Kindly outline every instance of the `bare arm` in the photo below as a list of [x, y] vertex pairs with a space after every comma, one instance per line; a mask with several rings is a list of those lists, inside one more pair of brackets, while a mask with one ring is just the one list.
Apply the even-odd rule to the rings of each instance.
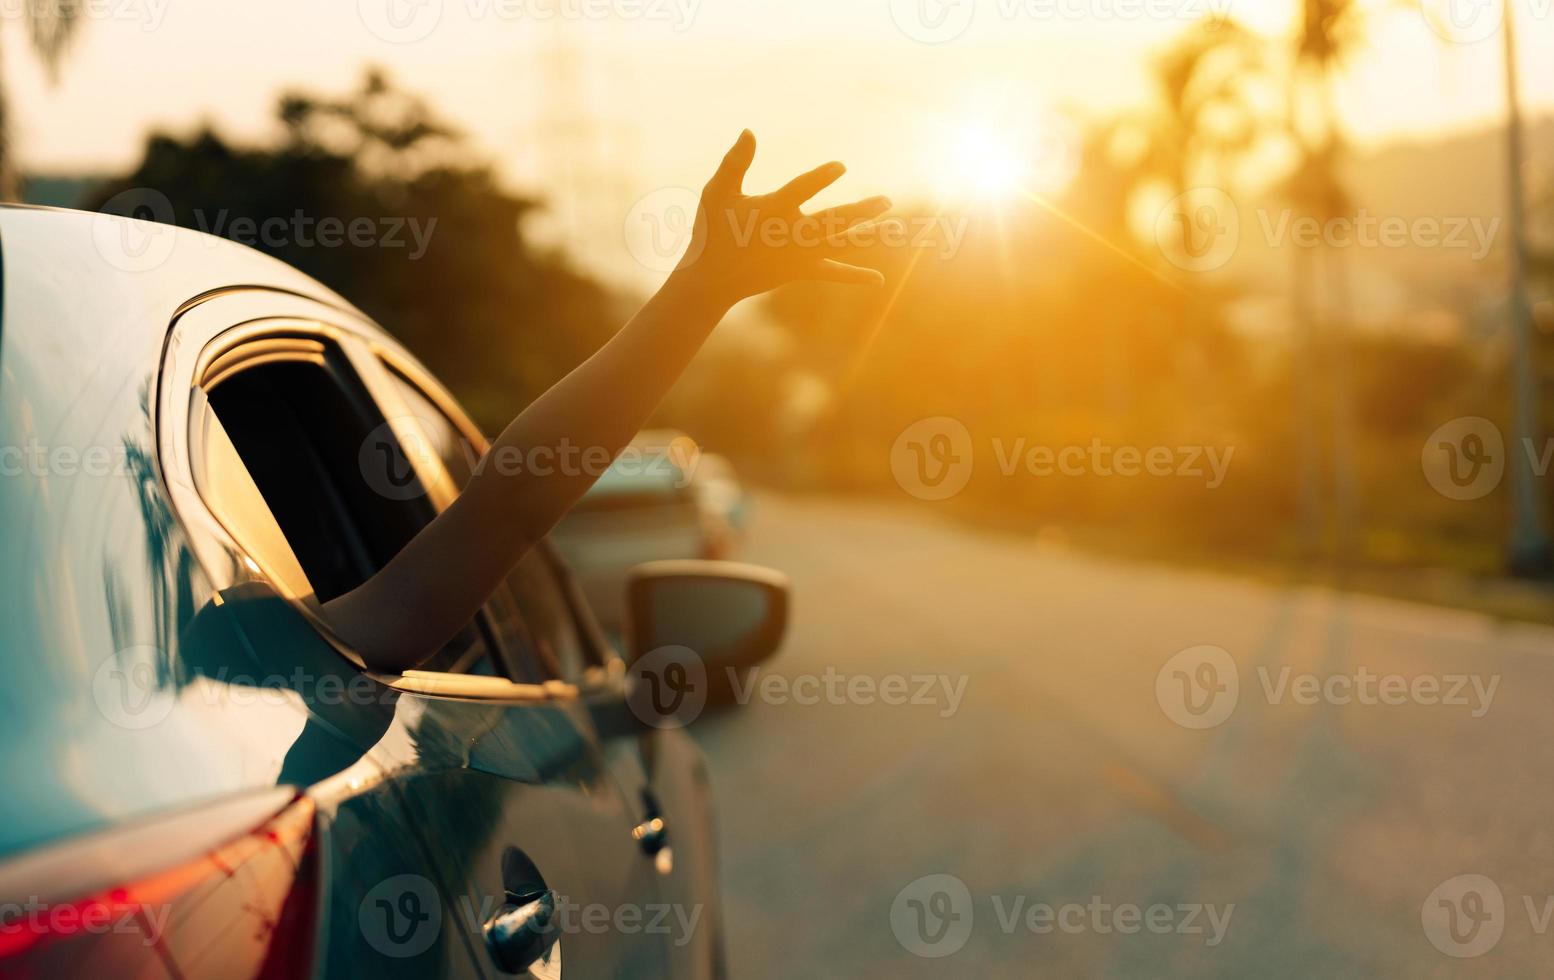
[[[704, 190], [693, 239], [678, 268], [644, 307], [601, 349], [525, 409], [495, 440], [488, 452], [539, 447], [603, 447], [613, 459], [642, 426], [730, 307], [741, 299], [802, 278], [862, 284], [880, 283], [878, 272], [838, 261], [855, 251], [840, 236], [847, 228], [876, 217], [890, 206], [886, 199], [876, 198], [806, 216], [799, 206], [842, 174], [841, 164], [828, 164], [799, 177], [770, 195], [746, 196], [740, 186], [756, 149], [753, 135], [744, 131]], [[359, 652], [371, 668], [395, 673], [416, 666], [436, 652], [477, 612], [521, 558], [569, 510], [595, 480], [597, 472], [503, 473], [500, 467], [480, 467], [457, 499], [365, 584], [323, 605], [330, 626]]]

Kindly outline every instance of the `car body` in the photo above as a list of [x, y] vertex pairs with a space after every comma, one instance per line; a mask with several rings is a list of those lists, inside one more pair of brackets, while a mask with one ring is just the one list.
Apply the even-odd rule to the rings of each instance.
[[[423, 671], [376, 675], [320, 619], [319, 602], [365, 577], [458, 492], [460, 455], [409, 451], [484, 441], [452, 398], [401, 346], [341, 297], [269, 256], [207, 235], [105, 215], [5, 206], [0, 218], [0, 619], [7, 753], [0, 821], [0, 975], [183, 977], [552, 977], [648, 976], [707, 977], [721, 973], [711, 800], [701, 755], [676, 724], [643, 724], [629, 699], [631, 669], [608, 643], [553, 549], [535, 548], [465, 631]], [[678, 569], [682, 584], [717, 571]]]

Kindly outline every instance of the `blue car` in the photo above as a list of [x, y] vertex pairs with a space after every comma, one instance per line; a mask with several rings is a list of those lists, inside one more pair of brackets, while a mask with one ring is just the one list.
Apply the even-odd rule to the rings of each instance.
[[786, 626], [787, 584], [774, 572], [725, 562], [665, 561], [640, 566], [629, 579], [625, 650], [612, 647], [554, 549], [535, 548], [460, 635], [420, 670], [375, 674], [323, 622], [320, 605], [369, 577], [460, 491], [486, 444], [449, 392], [385, 332], [329, 289], [259, 252], [195, 232], [106, 214], [0, 207], [0, 720], [8, 745], [0, 804], [0, 977], [232, 978], [255, 977], [716, 977], [723, 972], [710, 794], [702, 758], [682, 727], [703, 706], [709, 679], [772, 655]]

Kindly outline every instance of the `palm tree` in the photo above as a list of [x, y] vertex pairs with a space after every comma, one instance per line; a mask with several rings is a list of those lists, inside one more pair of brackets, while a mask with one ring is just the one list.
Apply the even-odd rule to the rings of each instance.
[[[83, 10], [83, 0], [23, 0], [23, 21], [34, 49], [42, 60], [52, 79], [56, 76], [61, 57], [80, 22]], [[0, 200], [17, 200], [20, 190], [19, 175], [11, 149], [8, 101], [4, 93], [3, 72], [0, 72]]]
[[[1294, 144], [1298, 162], [1285, 190], [1301, 209], [1324, 223], [1351, 210], [1339, 174], [1345, 142], [1333, 95], [1334, 81], [1347, 60], [1366, 40], [1366, 7], [1362, 0], [1299, 0], [1299, 24], [1289, 40], [1263, 43], [1233, 22], [1202, 24], [1180, 42], [1157, 67], [1157, 82], [1165, 109], [1156, 125], [1166, 137], [1155, 145], [1194, 146], [1211, 108], [1223, 117], [1223, 107], [1248, 80], [1217, 77], [1213, 66], [1271, 77], [1285, 92], [1285, 115], [1278, 123], [1283, 137]], [[1337, 250], [1292, 249], [1291, 298], [1293, 309], [1300, 495], [1307, 541], [1313, 544], [1323, 539], [1318, 424], [1321, 415], [1316, 380], [1326, 373], [1329, 403], [1327, 415], [1332, 448], [1333, 548], [1340, 561], [1350, 555], [1356, 507], [1347, 328], [1351, 306], [1347, 270]], [[1266, 134], [1260, 127], [1217, 140], [1219, 151], [1243, 150]], [[1185, 187], [1187, 162], [1167, 156], [1163, 160], [1179, 169], [1167, 178]], [[1316, 302], [1324, 285], [1331, 300]]]
[[1259, 67], [1260, 55], [1253, 37], [1233, 21], [1200, 23], [1164, 52], [1154, 65], [1155, 99], [1147, 114], [1125, 121], [1124, 125], [1141, 132], [1151, 150], [1134, 176], [1136, 184], [1163, 183], [1172, 197], [1185, 191], [1217, 165], [1250, 148], [1261, 135], [1261, 127], [1241, 87]]
[[[1232, 24], [1191, 33], [1156, 67], [1164, 110], [1155, 123], [1153, 146], [1184, 149], [1157, 157], [1157, 171], [1179, 189], [1186, 186], [1190, 157], [1208, 104], [1200, 77], [1225, 51], [1234, 53], [1233, 65], [1261, 70], [1283, 63], [1273, 74], [1286, 94], [1283, 130], [1296, 149], [1298, 162], [1285, 190], [1300, 208], [1323, 223], [1351, 212], [1351, 205], [1339, 175], [1346, 143], [1333, 88], [1348, 60], [1369, 41], [1369, 17], [1389, 7], [1360, 0], [1299, 0], [1299, 23], [1286, 52], [1279, 52], [1286, 42], [1274, 42], [1261, 57], [1247, 56], [1252, 37]], [[1317, 381], [1325, 374], [1328, 398], [1327, 419], [1332, 449], [1333, 552], [1342, 564], [1351, 556], [1358, 500], [1356, 480], [1348, 331], [1353, 316], [1348, 269], [1338, 249], [1292, 249], [1291, 295], [1294, 321], [1301, 494], [1308, 542], [1322, 540], [1320, 456], [1316, 432], [1320, 415]], [[1511, 223], [1513, 228], [1512, 319], [1515, 445], [1532, 438], [1538, 418], [1533, 333], [1522, 279], [1540, 257], [1528, 255], [1522, 223], [1520, 160], [1522, 152], [1509, 3], [1504, 21], [1509, 118], [1507, 128]], [[1510, 550], [1513, 571], [1545, 571], [1554, 560], [1531, 477], [1527, 452], [1516, 452], [1513, 491], [1515, 509]], [[1213, 98], [1222, 100], [1234, 87], [1220, 79], [1207, 88]], [[1392, 6], [1413, 7], [1411, 0], [1393, 0]], [[1236, 143], [1221, 141], [1220, 150], [1236, 150]]]
[[[1351, 203], [1339, 175], [1346, 146], [1342, 123], [1334, 100], [1334, 84], [1349, 58], [1368, 42], [1367, 16], [1371, 9], [1358, 0], [1301, 0], [1300, 19], [1286, 81], [1286, 128], [1297, 149], [1300, 161], [1287, 189], [1297, 205], [1323, 223], [1350, 213]], [[1293, 249], [1291, 286], [1300, 365], [1298, 380], [1302, 415], [1314, 428], [1318, 414], [1315, 382], [1326, 367], [1329, 429], [1332, 449], [1333, 551], [1341, 566], [1352, 557], [1357, 509], [1349, 334], [1353, 322], [1349, 272], [1342, 252], [1324, 246], [1316, 250]], [[1302, 466], [1308, 486], [1317, 484], [1315, 450]], [[1313, 513], [1310, 527], [1315, 541], [1320, 516]], [[1314, 302], [1326, 292], [1327, 303]]]
[[[1291, 297], [1295, 336], [1297, 420], [1300, 442], [1300, 480], [1307, 541], [1314, 545], [1323, 538], [1317, 429], [1320, 415], [1317, 380], [1326, 375], [1328, 404], [1326, 413], [1331, 446], [1332, 549], [1341, 565], [1351, 557], [1357, 509], [1348, 333], [1352, 306], [1348, 270], [1341, 251], [1324, 247], [1314, 250], [1292, 249]], [[1346, 62], [1368, 41], [1367, 16], [1371, 9], [1361, 0], [1299, 0], [1297, 28], [1288, 42], [1275, 42], [1260, 64], [1285, 66], [1276, 76], [1285, 92], [1284, 136], [1294, 144], [1298, 162], [1285, 190], [1301, 210], [1325, 224], [1352, 211], [1339, 174], [1347, 142], [1335, 103], [1334, 86]], [[1240, 47], [1247, 41], [1235, 37], [1226, 41]]]

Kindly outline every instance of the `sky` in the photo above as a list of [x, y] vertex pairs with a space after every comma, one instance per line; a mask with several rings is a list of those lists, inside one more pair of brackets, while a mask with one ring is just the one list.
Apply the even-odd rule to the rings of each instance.
[[[940, 192], [956, 158], [989, 127], [1046, 128], [1056, 111], [1101, 115], [1139, 104], [1148, 94], [1148, 58], [1198, 18], [1224, 12], [1268, 35], [1289, 31], [1294, 6], [1279, 0], [573, 0], [88, 0], [88, 19], [53, 83], [25, 45], [18, 14], [26, 0], [0, 0], [0, 37], [18, 155], [29, 172], [113, 172], [133, 165], [148, 129], [182, 131], [208, 119], [233, 136], [260, 138], [271, 132], [275, 96], [284, 87], [343, 92], [372, 61], [463, 128], [516, 188], [541, 193], [555, 202], [556, 221], [573, 228], [607, 228], [646, 196], [666, 188], [699, 186], [742, 127], [753, 128], [761, 142], [750, 184], [761, 188], [833, 157], [847, 162], [850, 174], [819, 204], [884, 192], [900, 199]], [[1363, 146], [1494, 124], [1503, 112], [1501, 44], [1495, 0], [1419, 0], [1461, 4], [1459, 27], [1404, 0], [1371, 19], [1372, 42], [1349, 66], [1337, 95], [1350, 135]], [[1554, 105], [1554, 60], [1532, 53], [1554, 49], [1554, 0], [1512, 0], [1520, 34], [1523, 97], [1532, 111]], [[595, 233], [596, 265], [609, 268], [627, 250]]]

